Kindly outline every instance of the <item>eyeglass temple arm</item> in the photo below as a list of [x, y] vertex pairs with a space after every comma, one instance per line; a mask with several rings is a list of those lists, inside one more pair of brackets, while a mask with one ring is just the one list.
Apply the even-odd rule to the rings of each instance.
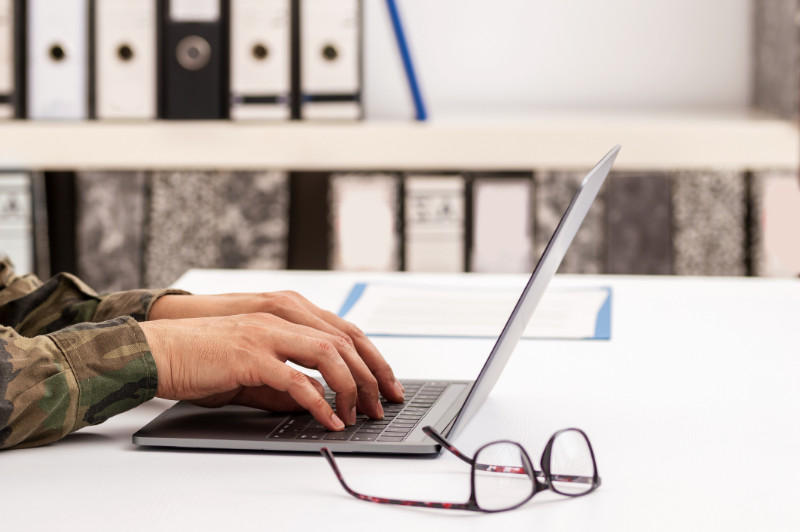
[[347, 493], [360, 500], [377, 503], [416, 507], [421, 507], [441, 509], [470, 510], [479, 510], [475, 504], [470, 502], [466, 503], [432, 502], [385, 498], [370, 496], [357, 492], [349, 487], [345, 482], [331, 451], [326, 447], [322, 447], [320, 451], [332, 468], [338, 480]]
[[[426, 434], [458, 458], [472, 466], [474, 463], [474, 459], [469, 457], [461, 452], [434, 429], [427, 425], [423, 430]], [[474, 468], [482, 471], [503, 473], [520, 474], [527, 475], [525, 468], [516, 466], [508, 466], [485, 464], [477, 463]], [[595, 481], [593, 477], [589, 477], [573, 475], [563, 475], [551, 474], [551, 480], [555, 481], [572, 482], [589, 484], [593, 484]], [[540, 479], [545, 480], [546, 478], [543, 472], [534, 469], [533, 473]]]

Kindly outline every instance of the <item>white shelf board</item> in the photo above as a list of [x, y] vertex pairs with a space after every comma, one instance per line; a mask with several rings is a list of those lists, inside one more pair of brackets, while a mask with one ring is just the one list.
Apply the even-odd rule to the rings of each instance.
[[425, 123], [405, 122], [313, 123], [255, 123], [220, 121], [176, 122], [49, 122], [13, 121], [0, 123], [0, 169], [105, 169], [202, 168], [320, 170], [493, 170], [588, 169], [616, 143], [623, 146], [615, 167], [620, 170], [670, 170], [711, 168], [729, 170], [796, 169], [800, 164], [800, 143], [797, 123], [740, 113], [629, 113], [617, 114], [579, 113], [548, 113], [517, 119], [438, 120]]

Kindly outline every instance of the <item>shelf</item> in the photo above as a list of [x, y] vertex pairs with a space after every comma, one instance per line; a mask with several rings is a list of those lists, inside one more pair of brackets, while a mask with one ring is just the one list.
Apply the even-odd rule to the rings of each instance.
[[524, 119], [415, 122], [306, 123], [182, 122], [43, 122], [21, 121], [0, 122], [0, 169], [107, 169], [202, 168], [319, 170], [517, 170], [589, 168], [616, 143], [623, 147], [615, 168], [622, 170], [671, 170], [711, 168], [725, 170], [793, 169], [800, 167], [800, 139], [796, 123], [742, 113], [726, 114], [626, 113], [622, 114], [574, 113], [557, 113], [529, 116]]

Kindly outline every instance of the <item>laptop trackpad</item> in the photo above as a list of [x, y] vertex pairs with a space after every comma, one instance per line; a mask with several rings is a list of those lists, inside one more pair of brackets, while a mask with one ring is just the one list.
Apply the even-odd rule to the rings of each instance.
[[263, 440], [289, 416], [285, 414], [277, 414], [249, 407], [228, 405], [218, 408], [206, 408], [180, 402], [160, 415], [137, 433], [137, 437], [210, 439]]

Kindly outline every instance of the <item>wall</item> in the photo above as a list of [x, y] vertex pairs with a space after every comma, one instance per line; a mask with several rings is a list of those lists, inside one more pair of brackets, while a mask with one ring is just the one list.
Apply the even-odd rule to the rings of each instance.
[[[398, 0], [419, 75], [433, 116], [518, 113], [537, 109], [602, 107], [629, 109], [746, 108], [751, 100], [751, 69], [752, 27], [750, 0]], [[366, 111], [368, 118], [404, 118], [414, 114], [384, 1], [365, 0], [365, 95]]]

